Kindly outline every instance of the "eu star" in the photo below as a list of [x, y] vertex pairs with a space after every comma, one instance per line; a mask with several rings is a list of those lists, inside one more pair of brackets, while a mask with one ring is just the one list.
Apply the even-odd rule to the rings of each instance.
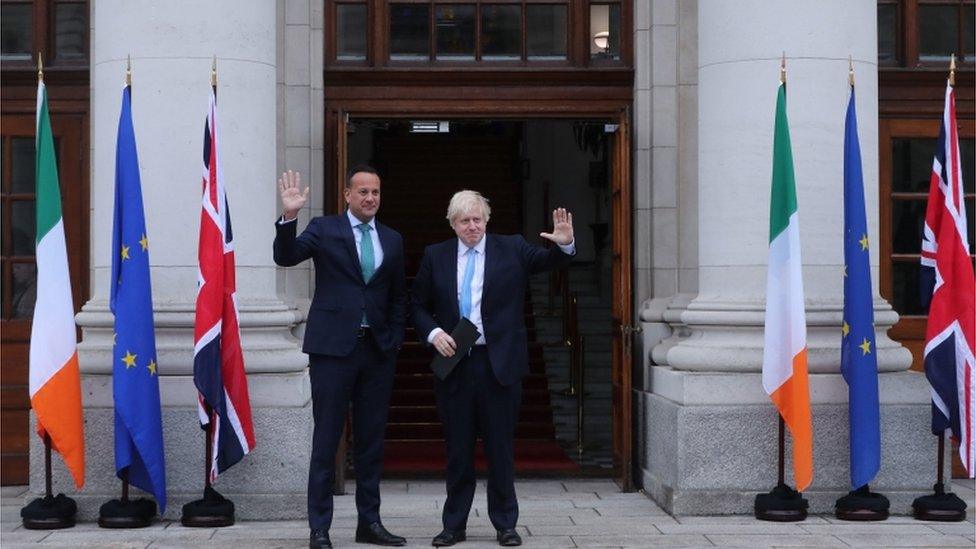
[[150, 375], [156, 375], [157, 364], [153, 361], [155, 360], [150, 360], [149, 365], [148, 363], [147, 367], [150, 373]]
[[127, 369], [135, 367], [136, 363], [136, 359], [137, 355], [132, 354], [128, 349], [125, 354], [127, 355], [120, 359], [125, 363]]
[[863, 338], [862, 344], [858, 346], [860, 347], [864, 355], [870, 354], [871, 350], [871, 343], [867, 338]]
[[139, 241], [141, 247], [144, 252], [148, 249], [148, 239], [147, 237], [144, 233]]
[[863, 234], [861, 239], [858, 241], [860, 242], [862, 251], [867, 250], [869, 242], [867, 234]]
[[850, 327], [846, 320], [843, 322], [842, 329], [842, 333], [845, 338], [849, 333], [850, 331]]
[[124, 260], [129, 259], [129, 247], [124, 245], [122, 245], [120, 255], [121, 253], [121, 259]]

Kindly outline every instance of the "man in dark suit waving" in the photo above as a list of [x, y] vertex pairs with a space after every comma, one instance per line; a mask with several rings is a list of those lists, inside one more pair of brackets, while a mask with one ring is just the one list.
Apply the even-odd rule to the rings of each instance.
[[289, 170], [277, 180], [284, 212], [276, 224], [274, 259], [279, 266], [292, 266], [311, 257], [315, 267], [315, 291], [307, 319], [303, 351], [309, 354], [314, 426], [308, 489], [308, 510], [310, 529], [310, 548], [332, 548], [328, 532], [333, 518], [333, 489], [336, 451], [351, 400], [353, 409], [354, 462], [356, 471], [357, 542], [391, 546], [405, 545], [406, 540], [387, 531], [381, 524], [379, 483], [382, 469], [384, 435], [393, 382], [396, 356], [403, 339], [406, 310], [405, 269], [401, 234], [375, 220], [380, 203], [380, 180], [375, 170], [365, 165], [351, 170], [343, 191], [348, 208], [344, 214], [314, 218], [296, 239], [296, 217], [308, 198], [308, 188], [300, 189], [300, 175]]
[[481, 334], [469, 352], [443, 381], [436, 380], [435, 395], [447, 442], [447, 496], [442, 515], [443, 531], [432, 539], [433, 546], [449, 546], [465, 540], [467, 520], [475, 491], [474, 453], [476, 438], [480, 433], [489, 463], [487, 493], [489, 519], [496, 530], [500, 546], [518, 546], [522, 541], [515, 529], [518, 516], [518, 505], [514, 487], [513, 441], [522, 395], [521, 381], [528, 370], [528, 350], [524, 314], [524, 297], [529, 275], [567, 265], [575, 252], [571, 214], [560, 208], [553, 212], [553, 232], [540, 235], [558, 245], [548, 249], [529, 244], [521, 235], [485, 234], [491, 211], [486, 198], [474, 191], [460, 191], [451, 198], [447, 218], [458, 237], [427, 247], [411, 291], [411, 311], [418, 335], [444, 356], [453, 356], [458, 347], [449, 333], [463, 316], [472, 322]]

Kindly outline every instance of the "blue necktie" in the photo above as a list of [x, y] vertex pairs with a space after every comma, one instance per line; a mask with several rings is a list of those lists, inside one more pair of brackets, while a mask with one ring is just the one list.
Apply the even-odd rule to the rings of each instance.
[[470, 248], [467, 253], [468, 258], [464, 274], [461, 291], [460, 310], [462, 317], [471, 319], [472, 303], [472, 283], [475, 267], [477, 252], [475, 248]]
[[368, 282], [374, 273], [375, 267], [374, 250], [372, 240], [370, 234], [371, 228], [367, 223], [362, 223], [356, 227], [361, 231], [362, 235], [360, 246], [360, 259], [363, 278], [364, 282]]

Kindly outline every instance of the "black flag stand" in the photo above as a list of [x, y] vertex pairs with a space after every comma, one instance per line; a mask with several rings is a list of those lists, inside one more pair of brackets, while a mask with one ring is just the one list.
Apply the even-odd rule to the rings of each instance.
[[952, 492], [946, 492], [944, 480], [945, 438], [944, 434], [937, 435], [938, 442], [937, 482], [934, 486], [934, 494], [919, 497], [914, 500], [912, 505], [914, 518], [919, 520], [949, 522], [959, 522], [965, 520], [967, 504]]
[[756, 518], [760, 520], [780, 522], [793, 522], [805, 520], [807, 516], [808, 503], [801, 493], [786, 485], [785, 480], [785, 424], [782, 417], [778, 415], [778, 485], [768, 493], [758, 494], [755, 499], [754, 512]]
[[205, 430], [205, 485], [203, 498], [183, 505], [181, 522], [184, 527], [219, 527], [230, 526], [235, 523], [235, 510], [234, 503], [217, 492], [212, 486], [210, 476], [210, 466], [213, 454], [212, 441], [211, 435], [214, 423], [212, 412]]
[[45, 497], [37, 498], [21, 509], [21, 514], [23, 525], [26, 529], [61, 529], [75, 526], [77, 506], [74, 500], [60, 493], [55, 497], [52, 493], [52, 475], [51, 444], [50, 435], [45, 433], [44, 437], [45, 453]]
[[890, 502], [884, 495], [870, 491], [868, 484], [866, 484], [838, 499], [835, 504], [835, 515], [838, 519], [852, 521], [877, 521], [886, 520], [889, 516]]
[[121, 473], [122, 487], [121, 498], [110, 500], [101, 506], [98, 523], [101, 528], [142, 528], [151, 525], [157, 512], [157, 507], [155, 502], [147, 498], [129, 499], [129, 470], [127, 466]]

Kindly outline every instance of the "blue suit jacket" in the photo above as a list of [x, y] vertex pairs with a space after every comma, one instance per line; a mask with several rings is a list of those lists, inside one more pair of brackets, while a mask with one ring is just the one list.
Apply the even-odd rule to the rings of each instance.
[[406, 291], [403, 243], [400, 233], [376, 221], [377, 235], [383, 250], [383, 262], [367, 283], [363, 278], [354, 237], [347, 215], [343, 214], [313, 218], [301, 235], [296, 238], [297, 222], [276, 225], [276, 236], [274, 242], [274, 261], [281, 266], [291, 266], [312, 257], [315, 268], [315, 291], [308, 316], [303, 348], [303, 352], [335, 356], [349, 356], [355, 347], [364, 311], [367, 321], [380, 348], [391, 353], [402, 344], [406, 317]]
[[[486, 234], [484, 277], [481, 305], [482, 323], [492, 369], [497, 380], [504, 386], [512, 385], [522, 379], [528, 371], [528, 351], [526, 330], [524, 322], [524, 300], [529, 275], [567, 265], [573, 256], [565, 254], [556, 245], [548, 249], [528, 243], [521, 235], [502, 235]], [[411, 311], [418, 337], [423, 343], [434, 328], [439, 327], [450, 333], [460, 319], [457, 283], [457, 256], [458, 240], [455, 238], [426, 247], [420, 268], [411, 288]]]

